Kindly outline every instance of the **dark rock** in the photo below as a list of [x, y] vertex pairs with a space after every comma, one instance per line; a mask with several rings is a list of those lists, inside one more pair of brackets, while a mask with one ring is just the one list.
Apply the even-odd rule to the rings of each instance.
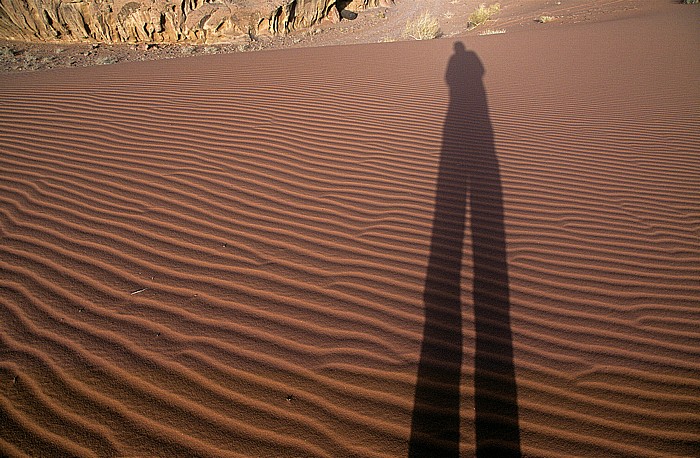
[[358, 14], [355, 12], [345, 9], [344, 9], [340, 11], [340, 14], [341, 18], [349, 20], [353, 20], [357, 18]]

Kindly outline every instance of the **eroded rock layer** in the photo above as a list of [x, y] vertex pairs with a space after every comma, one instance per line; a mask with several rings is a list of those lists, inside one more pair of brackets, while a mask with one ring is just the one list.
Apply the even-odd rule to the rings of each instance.
[[388, 6], [394, 0], [354, 0], [350, 1], [326, 0], [85, 0], [0, 0], [0, 38], [15, 40], [48, 41], [149, 42], [188, 42], [209, 43], [243, 39], [260, 34], [279, 34], [309, 27], [323, 20], [336, 21], [340, 19], [339, 12], [345, 9], [355, 11], [378, 6]]

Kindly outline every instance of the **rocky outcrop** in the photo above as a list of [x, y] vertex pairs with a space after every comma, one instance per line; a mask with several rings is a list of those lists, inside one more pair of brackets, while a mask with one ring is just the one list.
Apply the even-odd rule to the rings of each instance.
[[266, 31], [274, 34], [279, 33], [285, 33], [310, 27], [324, 19], [336, 22], [340, 20], [339, 12], [345, 9], [356, 12], [364, 9], [382, 6], [388, 6], [394, 3], [394, 0], [353, 0], [349, 1], [331, 0], [295, 0], [279, 6], [266, 17], [259, 21], [257, 30], [262, 32]]
[[379, 6], [388, 6], [394, 0], [141, 0], [0, 0], [0, 38], [31, 41], [82, 41], [114, 43], [119, 42], [183, 42], [206, 43], [223, 42], [249, 39], [259, 34], [282, 34], [310, 27], [323, 20], [338, 21], [342, 10], [356, 11]]

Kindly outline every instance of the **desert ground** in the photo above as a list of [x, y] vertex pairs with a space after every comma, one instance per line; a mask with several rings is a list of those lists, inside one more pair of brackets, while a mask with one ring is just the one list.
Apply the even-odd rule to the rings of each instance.
[[[671, 0], [504, 0], [493, 20], [469, 31], [465, 24], [479, 1], [400, 1], [392, 8], [364, 11], [357, 19], [239, 45], [208, 46], [4, 43], [0, 81], [0, 456], [81, 457], [472, 457], [698, 457], [700, 446], [700, 7]], [[404, 38], [405, 24], [427, 10], [440, 20], [441, 38], [419, 41]]]

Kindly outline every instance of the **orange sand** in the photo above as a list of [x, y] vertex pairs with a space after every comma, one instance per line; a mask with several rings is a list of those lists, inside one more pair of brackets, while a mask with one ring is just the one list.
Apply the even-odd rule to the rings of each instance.
[[[697, 456], [700, 449], [700, 68], [699, 8], [666, 2], [651, 13], [627, 18], [478, 37], [225, 55], [0, 76], [0, 454], [10, 456], [150, 456], [404, 457], [414, 445], [469, 457], [495, 446], [526, 456]], [[455, 106], [444, 76], [458, 41], [482, 63], [485, 103], [476, 116], [465, 101], [449, 123], [448, 111]], [[439, 408], [456, 427], [457, 441], [418, 431], [415, 416], [438, 405], [415, 404], [420, 365], [425, 383], [439, 394], [456, 387], [457, 404]], [[478, 436], [476, 392], [514, 407], [488, 420], [516, 428], [500, 441]], [[459, 311], [440, 304], [424, 343], [425, 285], [444, 285], [443, 297], [462, 305]], [[475, 331], [474, 298], [485, 289], [484, 310], [496, 299], [505, 307], [482, 331]], [[475, 347], [483, 339], [484, 374], [517, 390], [514, 400], [497, 384], [479, 386]], [[476, 156], [488, 147], [496, 156], [454, 158], [445, 166], [446, 145], [459, 141]], [[451, 229], [438, 229], [436, 204], [448, 215], [466, 215]], [[462, 258], [452, 282], [447, 252], [462, 240]], [[458, 384], [438, 383], [442, 370], [456, 372]], [[498, 250], [488, 243], [505, 243], [504, 266], [498, 267]], [[434, 284], [426, 278], [432, 253], [437, 265]], [[455, 183], [466, 176], [471, 203]], [[487, 272], [476, 286], [473, 273], [481, 267]], [[462, 362], [441, 361], [442, 350]]]

